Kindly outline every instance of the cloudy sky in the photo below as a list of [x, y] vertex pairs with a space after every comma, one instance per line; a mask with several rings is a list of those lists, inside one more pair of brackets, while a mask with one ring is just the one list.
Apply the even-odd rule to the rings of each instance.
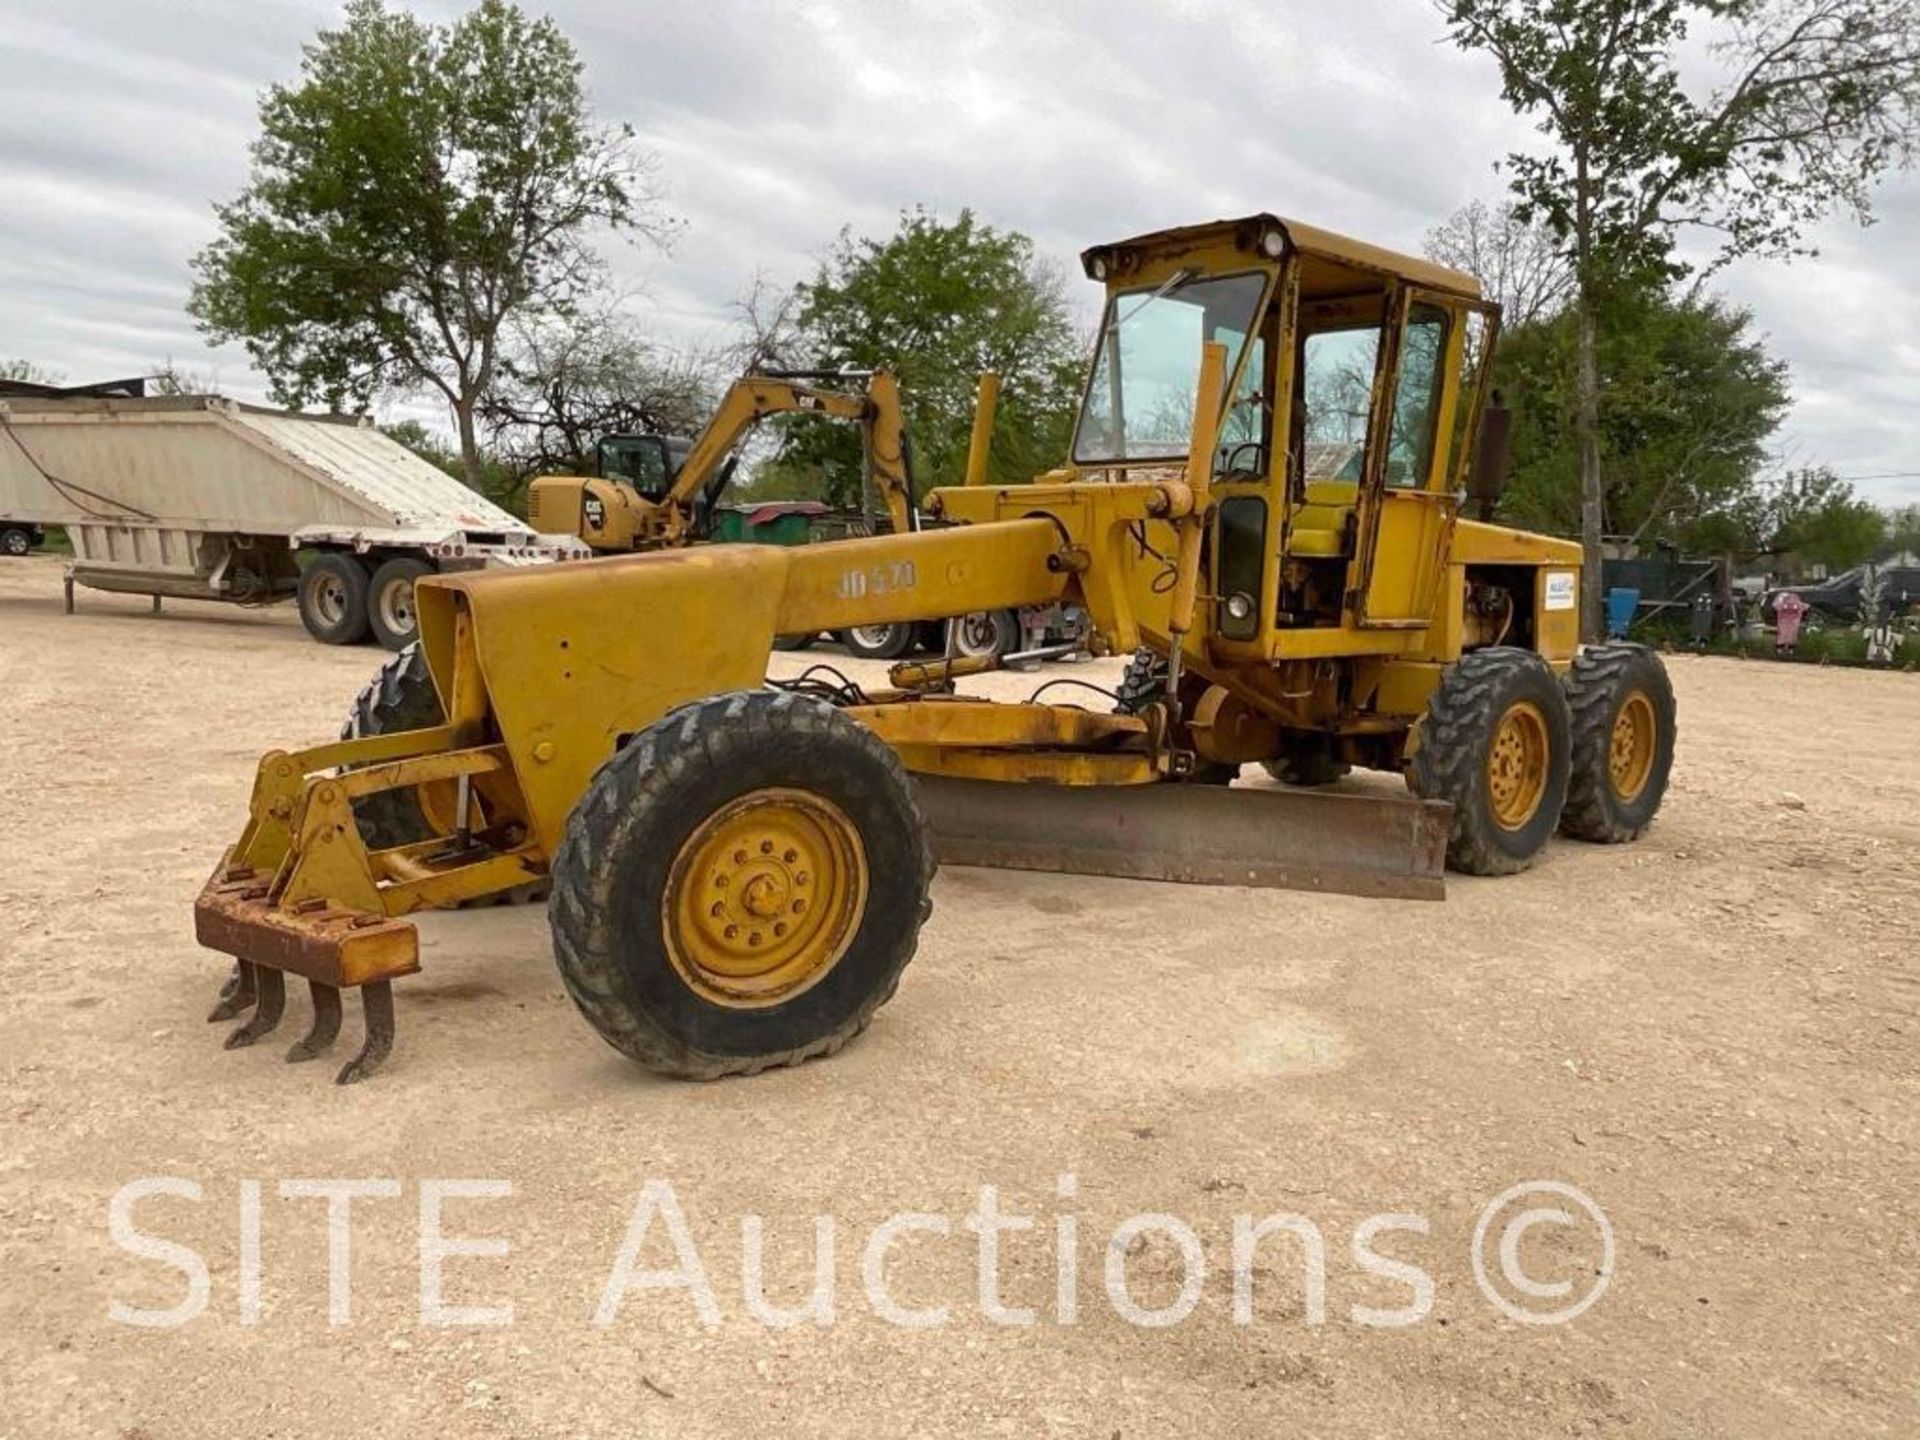
[[[904, 206], [971, 207], [990, 221], [1023, 230], [1065, 265], [1087, 244], [1172, 224], [1269, 209], [1404, 249], [1417, 249], [1430, 225], [1474, 197], [1499, 198], [1492, 162], [1530, 137], [1500, 101], [1492, 63], [1444, 46], [1429, 0], [689, 0], [550, 0], [546, 6], [579, 45], [602, 117], [630, 122], [653, 153], [684, 233], [669, 254], [618, 247], [614, 262], [640, 316], [672, 343], [717, 341], [756, 272], [781, 285], [806, 276], [842, 226], [883, 234]], [[264, 392], [240, 350], [208, 352], [183, 312], [190, 255], [212, 235], [211, 202], [241, 187], [259, 90], [297, 76], [300, 45], [339, 11], [311, 0], [0, 0], [0, 357], [29, 357], [80, 381], [143, 372], [170, 358], [246, 399]], [[1884, 189], [1877, 228], [1828, 225], [1817, 261], [1746, 264], [1723, 278], [1793, 368], [1796, 409], [1780, 440], [1787, 461], [1832, 464], [1877, 499], [1920, 499], [1920, 181], [1909, 175]], [[459, 6], [418, 0], [421, 13], [444, 20]]]

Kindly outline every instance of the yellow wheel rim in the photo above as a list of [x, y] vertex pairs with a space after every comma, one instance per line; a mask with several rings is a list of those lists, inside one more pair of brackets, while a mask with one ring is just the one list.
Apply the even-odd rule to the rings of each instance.
[[1488, 751], [1487, 782], [1493, 817], [1503, 830], [1516, 831], [1525, 827], [1535, 816], [1546, 790], [1551, 751], [1547, 724], [1543, 712], [1529, 700], [1516, 703], [1502, 715]]
[[1609, 756], [1610, 780], [1616, 797], [1623, 802], [1634, 802], [1645, 788], [1652, 770], [1657, 746], [1657, 720], [1651, 699], [1642, 691], [1634, 691], [1626, 699], [1615, 718], [1610, 737]]
[[733, 1008], [756, 1008], [788, 1000], [821, 980], [843, 956], [857, 929], [868, 887], [866, 859], [858, 830], [838, 807], [814, 793], [772, 787], [742, 795], [703, 820], [681, 846], [670, 869], [663, 909], [664, 938], [670, 961], [687, 985], [711, 1002]]

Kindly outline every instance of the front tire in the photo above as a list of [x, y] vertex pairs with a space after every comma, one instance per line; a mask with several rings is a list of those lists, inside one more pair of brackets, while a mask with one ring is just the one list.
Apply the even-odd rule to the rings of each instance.
[[359, 643], [369, 632], [368, 598], [371, 581], [367, 569], [356, 557], [336, 552], [324, 552], [315, 557], [302, 574], [298, 585], [297, 604], [303, 624], [312, 637], [324, 644], [343, 645]]
[[1558, 825], [1567, 797], [1570, 766], [1570, 717], [1566, 697], [1550, 666], [1535, 653], [1511, 647], [1493, 647], [1469, 653], [1449, 667], [1429, 701], [1408, 779], [1415, 795], [1449, 802], [1455, 807], [1447, 854], [1449, 867], [1468, 874], [1488, 876], [1517, 873], [1532, 865]]
[[640, 733], [603, 765], [576, 807], [555, 858], [549, 915], [559, 974], [580, 1011], [609, 1044], [654, 1071], [692, 1080], [751, 1073], [837, 1052], [892, 994], [917, 944], [935, 864], [915, 795], [895, 753], [868, 730], [823, 702], [769, 689], [737, 692], [682, 707]]
[[1663, 662], [1648, 646], [1621, 643], [1589, 648], [1575, 659], [1565, 681], [1572, 720], [1572, 760], [1569, 792], [1560, 830], [1571, 837], [1595, 843], [1623, 843], [1638, 838], [1654, 820], [1667, 788], [1676, 743], [1676, 704]]
[[[400, 650], [384, 664], [355, 698], [341, 731], [342, 740], [430, 728], [444, 723], [444, 711], [420, 646], [416, 642]], [[413, 790], [389, 790], [365, 796], [354, 803], [356, 822], [365, 845], [373, 851], [420, 842], [435, 834]]]

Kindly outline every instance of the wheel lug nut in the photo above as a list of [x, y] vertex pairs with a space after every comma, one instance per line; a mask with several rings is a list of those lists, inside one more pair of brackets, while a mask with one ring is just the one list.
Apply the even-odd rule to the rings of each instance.
[[782, 857], [785, 863], [791, 864], [795, 862], [797, 858], [797, 851], [789, 847], [784, 853]]
[[810, 876], [808, 872], [800, 871], [794, 877], [795, 883], [799, 885], [805, 885], [809, 883]]
[[723, 932], [726, 939], [732, 940], [738, 937], [738, 925], [728, 925]]
[[760, 845], [760, 850], [762, 854], [772, 854], [774, 847], [772, 840], [763, 840]]
[[773, 926], [776, 937], [784, 936], [787, 931], [787, 924], [783, 921], [777, 923]]
[[748, 943], [752, 946], [757, 946], [762, 942], [762, 937], [760, 933], [756, 931], [750, 934]]
[[805, 909], [806, 903], [804, 899], [797, 899], [792, 902], [790, 909], [796, 915], [803, 913]]
[[743, 849], [735, 852], [733, 858], [735, 865], [743, 865], [748, 861], [748, 852]]
[[713, 917], [718, 918], [722, 917], [725, 912], [725, 907], [723, 903], [719, 902], [715, 902], [710, 909], [710, 913]]

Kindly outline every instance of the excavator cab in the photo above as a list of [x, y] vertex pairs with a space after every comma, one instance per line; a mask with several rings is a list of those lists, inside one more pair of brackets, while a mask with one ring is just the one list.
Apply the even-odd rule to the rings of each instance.
[[601, 478], [624, 481], [649, 500], [657, 503], [666, 496], [693, 442], [681, 437], [645, 434], [609, 434], [598, 441], [595, 453], [595, 474]]

